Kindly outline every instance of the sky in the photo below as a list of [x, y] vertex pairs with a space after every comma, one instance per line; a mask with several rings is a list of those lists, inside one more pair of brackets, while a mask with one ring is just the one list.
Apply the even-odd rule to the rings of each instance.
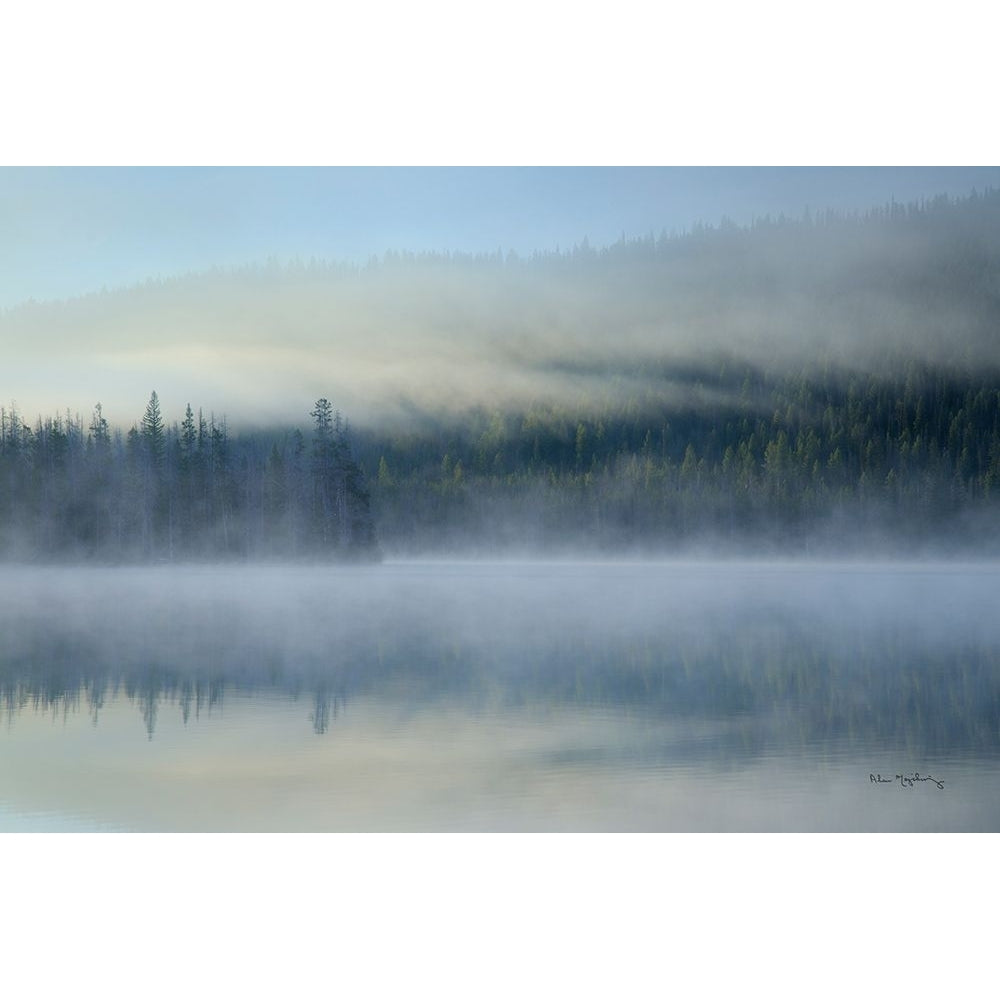
[[389, 251], [531, 252], [573, 247], [586, 239], [593, 246], [609, 245], [620, 237], [685, 230], [699, 223], [716, 225], [724, 216], [743, 224], [766, 214], [799, 216], [806, 210], [861, 211], [893, 200], [905, 202], [942, 193], [963, 196], [975, 189], [1000, 185], [1000, 167], [823, 168], [628, 167], [312, 168], [0, 168], [0, 310], [31, 300], [61, 299], [206, 269], [297, 258], [360, 262]]

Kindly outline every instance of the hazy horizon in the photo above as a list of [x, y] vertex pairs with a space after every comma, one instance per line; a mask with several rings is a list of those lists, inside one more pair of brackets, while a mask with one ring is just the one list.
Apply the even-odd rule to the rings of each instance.
[[[154, 389], [159, 393], [168, 422], [181, 419], [186, 403], [226, 416], [234, 426], [301, 424], [313, 400], [326, 395], [357, 424], [407, 419], [412, 410], [521, 406], [542, 400], [579, 407], [604, 396], [640, 393], [651, 383], [690, 402], [688, 387], [666, 385], [658, 365], [721, 355], [759, 364], [799, 364], [818, 352], [863, 368], [889, 343], [919, 360], [1000, 363], [979, 302], [931, 301], [918, 286], [964, 239], [978, 247], [986, 239], [974, 216], [945, 230], [897, 231], [890, 226], [831, 227], [811, 239], [793, 225], [766, 233], [759, 219], [821, 218], [830, 209], [849, 219], [875, 209], [1000, 185], [999, 168], [765, 168], [355, 170], [0, 171], [0, 218], [7, 222], [0, 257], [7, 266], [0, 290], [0, 336], [6, 355], [0, 400], [28, 421], [69, 411], [87, 416], [98, 401], [112, 425], [129, 427]], [[676, 261], [631, 260], [628, 247], [666, 246]], [[702, 224], [713, 238], [701, 246], [692, 235]]]
[[581, 245], [605, 246], [621, 239], [682, 232], [728, 220], [744, 226], [766, 216], [862, 212], [891, 202], [902, 203], [943, 195], [958, 197], [1000, 185], [1000, 167], [704, 167], [0, 167], [0, 311], [30, 301], [63, 300], [205, 270], [310, 258], [359, 264], [389, 252], [516, 253], [523, 256]]

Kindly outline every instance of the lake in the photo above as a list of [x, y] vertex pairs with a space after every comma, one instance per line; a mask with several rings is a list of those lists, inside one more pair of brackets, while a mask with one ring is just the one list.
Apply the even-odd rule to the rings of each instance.
[[0, 577], [0, 831], [997, 831], [1000, 825], [1000, 567], [994, 564], [845, 564], [693, 562], [410, 562], [358, 567], [186, 566], [94, 568], [4, 567]]

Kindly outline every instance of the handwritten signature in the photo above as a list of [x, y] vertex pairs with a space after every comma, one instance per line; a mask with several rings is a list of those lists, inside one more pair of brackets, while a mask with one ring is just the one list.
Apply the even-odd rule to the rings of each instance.
[[884, 777], [879, 773], [870, 773], [869, 777], [870, 783], [880, 784], [881, 783], [893, 784], [897, 782], [901, 788], [911, 788], [920, 782], [931, 782], [940, 789], [944, 789], [944, 783], [928, 775], [922, 775], [917, 772], [910, 774], [895, 774], [893, 778]]

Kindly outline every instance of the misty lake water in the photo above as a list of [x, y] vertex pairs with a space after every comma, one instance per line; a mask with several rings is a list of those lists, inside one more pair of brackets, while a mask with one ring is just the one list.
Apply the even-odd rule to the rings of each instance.
[[1000, 566], [896, 564], [429, 562], [356, 567], [169, 566], [150, 568], [5, 567], [0, 579], [0, 830], [317, 831], [357, 830], [926, 831], [1000, 830]]

